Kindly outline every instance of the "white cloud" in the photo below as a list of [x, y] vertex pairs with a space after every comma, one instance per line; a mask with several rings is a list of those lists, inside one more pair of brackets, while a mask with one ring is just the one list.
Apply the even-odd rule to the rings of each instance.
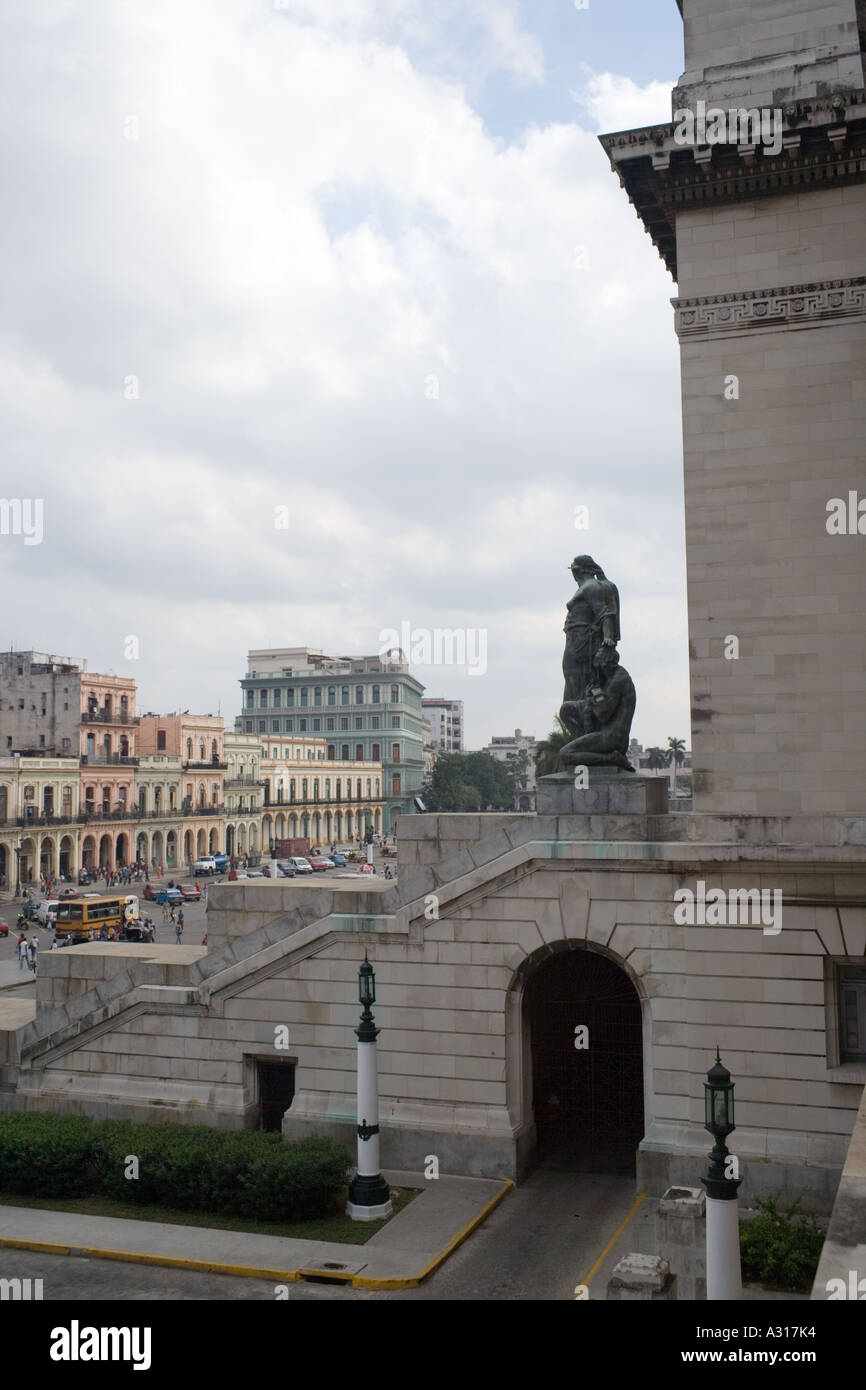
[[657, 81], [641, 86], [626, 76], [609, 73], [593, 73], [588, 69], [584, 69], [587, 75], [585, 87], [574, 95], [578, 104], [587, 110], [600, 133], [634, 129], [655, 124], [671, 123], [671, 94], [674, 84]]
[[[16, 640], [120, 666], [124, 632], [145, 632], [137, 673], [150, 706], [235, 709], [247, 646], [302, 643], [345, 652], [359, 634], [372, 652], [380, 629], [401, 622], [490, 627], [490, 674], [465, 689], [470, 739], [519, 725], [545, 732], [560, 695], [561, 623], [575, 550], [591, 549], [623, 590], [626, 663], [656, 740], [669, 718], [672, 672], [686, 691], [681, 552], [671, 546], [667, 520], [681, 507], [679, 395], [667, 276], [592, 135], [575, 123], [536, 127], [510, 145], [491, 137], [455, 78], [415, 66], [404, 43], [433, 40], [430, 17], [415, 0], [325, 0], [257, 10], [238, 0], [37, 6], [10, 0], [0, 61], [8, 114], [3, 151], [7, 212], [0, 225], [0, 253], [16, 270], [0, 331], [0, 359], [13, 385], [4, 405], [8, 494], [46, 497], [46, 544], [29, 550], [0, 539], [0, 582], [16, 588]], [[542, 77], [540, 49], [517, 25], [513, 5], [486, 3], [477, 12], [489, 42], [484, 60], [528, 83]], [[654, 103], [658, 94], [604, 74], [587, 82], [589, 108], [607, 126], [616, 101]], [[590, 533], [574, 532], [574, 506], [590, 505]], [[139, 375], [140, 399], [124, 401], [123, 379]], [[290, 506], [289, 530], [274, 530], [275, 505]], [[667, 635], [641, 647], [642, 622]], [[139, 119], [138, 139], [123, 138], [128, 114]], [[587, 269], [575, 268], [575, 244], [588, 247]]]

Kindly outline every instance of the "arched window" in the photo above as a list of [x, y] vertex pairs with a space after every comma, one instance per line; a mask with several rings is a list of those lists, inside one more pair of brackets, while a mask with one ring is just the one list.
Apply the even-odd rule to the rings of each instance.
[[198, 791], [198, 803], [200, 807], [204, 807], [206, 803], [206, 796], [204, 783], [200, 783]]
[[318, 801], [319, 797], [319, 780], [314, 778], [313, 785], [313, 796], [315, 801]]
[[363, 704], [364, 700], [364, 695], [363, 686], [359, 685], [356, 685], [355, 690], [355, 703], [358, 705]]
[[320, 707], [322, 704], [322, 687], [314, 687], [314, 706]]
[[325, 782], [325, 797], [326, 801], [329, 801], [331, 796], [331, 779], [326, 777]]
[[205, 743], [203, 739], [200, 739], [199, 746], [200, 761], [205, 761]]
[[342, 779], [337, 778], [336, 781], [336, 798], [339, 802], [342, 798]]
[[328, 686], [328, 705], [332, 706], [336, 704], [336, 686]]
[[308, 792], [308, 781], [306, 778], [302, 778], [302, 800], [305, 801], [307, 800]]
[[193, 749], [193, 742], [190, 736], [186, 741], [187, 759], [188, 761], [192, 759]]
[[341, 703], [345, 705], [349, 704], [349, 687], [344, 685], [341, 691]]

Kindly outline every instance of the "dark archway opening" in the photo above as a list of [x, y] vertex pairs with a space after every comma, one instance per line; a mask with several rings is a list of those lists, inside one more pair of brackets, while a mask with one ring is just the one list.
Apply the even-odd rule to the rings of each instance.
[[642, 1027], [640, 999], [626, 973], [606, 957], [583, 948], [557, 951], [538, 968], [527, 982], [524, 999], [524, 1018], [530, 1031], [534, 1120], [536, 1125], [538, 1161], [556, 1167], [599, 1172], [634, 1173], [636, 1149], [644, 1134]]

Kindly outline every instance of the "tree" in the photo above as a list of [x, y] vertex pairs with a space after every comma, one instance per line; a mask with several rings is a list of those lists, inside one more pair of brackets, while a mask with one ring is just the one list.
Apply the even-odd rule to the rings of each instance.
[[685, 749], [684, 740], [669, 735], [668, 742], [668, 758], [671, 768], [671, 796], [676, 796], [676, 775], [678, 766], [684, 761]]
[[429, 810], [442, 812], [496, 810], [512, 810], [514, 798], [514, 775], [510, 767], [497, 761], [486, 751], [466, 754], [454, 753], [440, 755], [434, 767], [429, 785], [422, 790], [422, 797]]
[[647, 750], [647, 759], [649, 768], [655, 770], [668, 766], [669, 762], [669, 754], [664, 751], [661, 747], [653, 746]]
[[536, 771], [538, 778], [547, 775], [563, 770], [559, 755], [561, 750], [573, 737], [563, 723], [560, 717], [556, 715], [556, 726], [546, 739], [538, 744], [535, 751], [536, 759]]

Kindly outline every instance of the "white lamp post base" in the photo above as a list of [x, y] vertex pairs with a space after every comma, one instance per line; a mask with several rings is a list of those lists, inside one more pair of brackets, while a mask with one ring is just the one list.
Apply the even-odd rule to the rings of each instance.
[[347, 1216], [356, 1221], [372, 1221], [386, 1218], [393, 1214], [392, 1202], [388, 1200], [387, 1202], [376, 1206], [362, 1206], [351, 1202], [347, 1202], [345, 1210]]

